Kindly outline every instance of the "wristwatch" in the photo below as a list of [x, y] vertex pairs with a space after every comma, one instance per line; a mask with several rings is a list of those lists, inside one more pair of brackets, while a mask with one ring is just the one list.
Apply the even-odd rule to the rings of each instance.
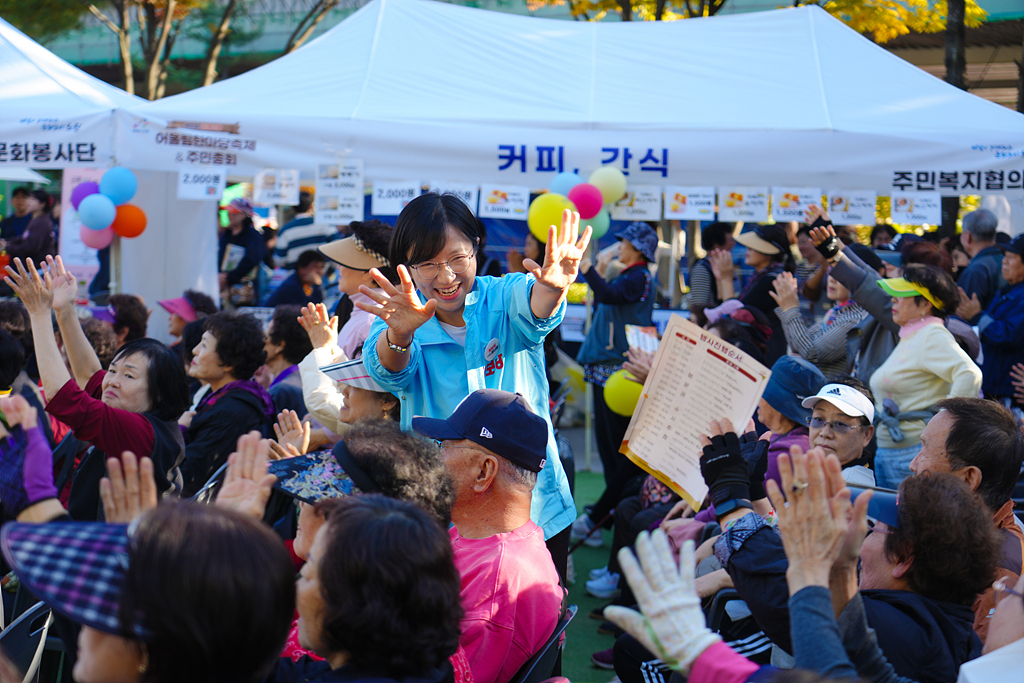
[[718, 520], [720, 520], [728, 514], [740, 508], [753, 509], [750, 501], [743, 499], [731, 499], [715, 505], [715, 513]]
[[388, 334], [388, 329], [385, 329], [385, 340], [389, 348], [394, 351], [398, 353], [405, 353], [408, 351], [408, 347], [405, 347], [394, 344], [391, 342]]

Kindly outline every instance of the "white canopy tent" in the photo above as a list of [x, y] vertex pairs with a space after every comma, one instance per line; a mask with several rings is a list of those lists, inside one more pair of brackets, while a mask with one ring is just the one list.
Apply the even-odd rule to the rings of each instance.
[[[893, 191], [898, 172], [910, 173], [918, 190], [917, 173], [957, 172], [958, 181], [936, 189], [948, 194], [1023, 194], [1005, 176], [1024, 170], [1024, 116], [941, 82], [870, 42], [816, 6], [675, 22], [585, 23], [522, 17], [421, 0], [374, 0], [329, 32], [295, 52], [227, 81], [133, 108], [118, 133], [122, 160], [131, 166], [176, 169], [216, 160], [231, 172], [250, 175], [262, 167], [299, 168], [306, 177], [320, 164], [345, 156], [363, 159], [367, 180], [405, 179], [498, 182], [545, 187], [560, 169], [588, 172], [606, 162], [628, 171], [629, 183], [657, 185], [782, 185]], [[1001, 189], [971, 184], [987, 171], [1005, 173]], [[148, 126], [149, 135], [133, 134], [138, 125]]]
[[[0, 23], [0, 177], [39, 181], [32, 169], [105, 168], [123, 162], [115, 150], [116, 110], [138, 107], [146, 101], [103, 82], [70, 65], [4, 21]], [[119, 252], [120, 272], [112, 275], [120, 290], [141, 295], [155, 311], [150, 321], [150, 335], [166, 339], [167, 315], [154, 303], [159, 299], [179, 296], [186, 288], [198, 288], [216, 296], [216, 201], [180, 201], [176, 199], [176, 172], [138, 172], [139, 190], [132, 202], [147, 212], [148, 228], [139, 238], [122, 241]], [[77, 241], [78, 223], [69, 206], [62, 214], [62, 253], [75, 254], [83, 263], [94, 259]], [[131, 141], [132, 127], [124, 133]]]

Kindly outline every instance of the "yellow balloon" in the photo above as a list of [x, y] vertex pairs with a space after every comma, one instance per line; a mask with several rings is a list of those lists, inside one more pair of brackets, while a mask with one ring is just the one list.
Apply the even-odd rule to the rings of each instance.
[[609, 377], [604, 387], [604, 395], [605, 403], [612, 412], [624, 416], [631, 416], [635, 410], [642, 393], [642, 385], [628, 378], [632, 376], [621, 368]]
[[565, 196], [555, 193], [548, 192], [537, 197], [531, 204], [528, 211], [528, 226], [533, 236], [542, 243], [547, 243], [549, 227], [553, 225], [560, 229], [562, 221], [562, 216], [565, 209], [576, 211], [575, 204]]
[[605, 166], [593, 171], [588, 180], [589, 183], [597, 187], [601, 192], [605, 204], [609, 204], [617, 201], [622, 198], [626, 191], [627, 187], [627, 182], [625, 177], [619, 169], [609, 166]]

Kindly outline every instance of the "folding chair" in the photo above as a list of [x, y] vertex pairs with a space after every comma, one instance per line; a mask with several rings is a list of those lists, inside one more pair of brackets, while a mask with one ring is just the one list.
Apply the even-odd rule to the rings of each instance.
[[558, 622], [552, 635], [538, 653], [531, 657], [516, 674], [510, 683], [541, 683], [552, 676], [554, 669], [555, 663], [564, 645], [562, 635], [578, 611], [578, 605], [568, 605], [565, 616]]
[[17, 669], [24, 674], [24, 682], [27, 683], [35, 677], [46, 644], [47, 636], [52, 620], [50, 608], [40, 601], [29, 609], [0, 633], [0, 647]]
[[199, 491], [189, 499], [193, 501], [205, 504], [213, 504], [216, 497], [216, 489], [221, 484], [227, 468], [227, 462], [218, 468]]

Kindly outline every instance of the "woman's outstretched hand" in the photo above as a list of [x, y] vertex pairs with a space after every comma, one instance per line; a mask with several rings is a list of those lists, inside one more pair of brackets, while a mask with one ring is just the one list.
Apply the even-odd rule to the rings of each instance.
[[330, 317], [324, 304], [314, 304], [310, 303], [303, 307], [301, 316], [298, 321], [309, 337], [314, 349], [321, 348], [332, 348], [337, 345], [338, 335], [338, 316]]
[[410, 341], [416, 330], [432, 318], [438, 303], [433, 299], [428, 300], [425, 304], [421, 303], [409, 271], [405, 265], [400, 264], [397, 269], [400, 282], [398, 287], [393, 285], [375, 268], [370, 271], [373, 278], [380, 288], [380, 292], [373, 290], [364, 285], [360, 286], [360, 292], [372, 299], [377, 305], [354, 302], [357, 307], [384, 320], [392, 334], [390, 338], [393, 343], [402, 344]]
[[73, 306], [78, 292], [78, 286], [74, 275], [66, 271], [62, 259], [59, 255], [55, 258], [51, 256], [46, 257], [47, 268], [44, 277], [46, 283], [52, 292], [52, 307], [55, 311], [69, 306]]
[[579, 214], [566, 208], [563, 212], [561, 230], [557, 230], [554, 225], [550, 225], [543, 266], [531, 259], [524, 259], [523, 266], [527, 272], [533, 274], [538, 284], [555, 291], [562, 292], [577, 279], [581, 261], [589, 244], [592, 231], [589, 225], [579, 236]]
[[48, 314], [52, 307], [54, 298], [52, 290], [38, 273], [36, 267], [31, 258], [26, 259], [24, 264], [20, 258], [14, 258], [11, 265], [6, 266], [7, 275], [4, 280], [20, 299], [30, 315]]

